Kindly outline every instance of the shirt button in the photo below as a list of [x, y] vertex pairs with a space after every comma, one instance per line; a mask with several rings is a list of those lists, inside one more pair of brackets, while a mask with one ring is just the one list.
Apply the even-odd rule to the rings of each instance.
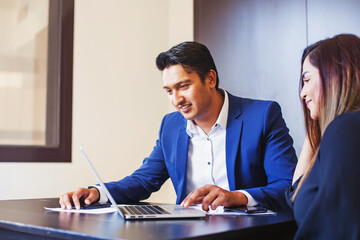
[[209, 137], [208, 139], [207, 137], [207, 141], [210, 141]]
[[219, 124], [215, 124], [215, 127], [219, 126], [217, 125]]
[[210, 165], [212, 163], [208, 162], [207, 164]]

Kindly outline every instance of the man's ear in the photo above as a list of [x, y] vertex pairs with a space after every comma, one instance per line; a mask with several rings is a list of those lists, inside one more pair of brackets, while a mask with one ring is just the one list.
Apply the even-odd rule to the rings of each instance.
[[217, 79], [217, 75], [215, 71], [213, 69], [209, 69], [211, 70], [207, 73], [206, 78], [206, 79], [211, 87], [214, 88], [215, 88]]

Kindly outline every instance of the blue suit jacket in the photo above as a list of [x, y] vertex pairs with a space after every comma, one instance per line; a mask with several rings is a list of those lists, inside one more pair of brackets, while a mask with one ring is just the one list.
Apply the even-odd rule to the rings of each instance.
[[[233, 96], [229, 93], [229, 110], [226, 133], [226, 166], [230, 190], [246, 190], [257, 202], [266, 207], [276, 210], [283, 210], [288, 208], [284, 195], [286, 188], [290, 186], [297, 159], [292, 146], [293, 142], [281, 114], [280, 106], [275, 102], [246, 99]], [[187, 121], [178, 111], [166, 115], [162, 121], [157, 142], [149, 157], [144, 159], [142, 166], [131, 175], [119, 181], [105, 184], [118, 203], [124, 203], [135, 202], [148, 198], [152, 192], [159, 190], [163, 183], [170, 177], [177, 195], [177, 203], [181, 202], [186, 196], [186, 174], [189, 137], [186, 132]]]

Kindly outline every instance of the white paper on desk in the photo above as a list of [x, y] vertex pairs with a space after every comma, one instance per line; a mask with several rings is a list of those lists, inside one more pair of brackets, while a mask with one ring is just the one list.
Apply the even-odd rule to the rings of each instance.
[[[207, 212], [205, 211], [207, 214], [208, 215], [225, 215], [229, 216], [240, 215], [245, 215], [249, 216], [258, 215], [277, 215], [275, 214], [277, 213], [270, 210], [265, 211], [267, 212], [259, 213], [253, 213], [231, 212], [225, 211], [223, 206], [220, 206], [214, 210], [211, 209]], [[196, 206], [192, 206], [192, 208], [193, 208], [203, 211], [202, 208], [201, 204]]]
[[112, 207], [101, 208], [91, 209], [82, 209], [78, 210], [74, 209], [69, 210], [60, 208], [50, 208], [44, 207], [46, 210], [60, 212], [80, 213], [93, 214], [102, 214], [116, 212], [116, 209]]

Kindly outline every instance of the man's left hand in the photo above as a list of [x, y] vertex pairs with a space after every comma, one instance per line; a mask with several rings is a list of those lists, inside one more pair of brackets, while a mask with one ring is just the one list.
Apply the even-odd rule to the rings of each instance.
[[238, 206], [247, 205], [248, 201], [247, 197], [241, 192], [237, 191], [231, 191], [225, 190], [217, 186], [213, 185], [206, 185], [193, 191], [182, 201], [181, 206], [184, 207], [188, 207], [191, 205], [202, 204], [202, 209], [209, 212], [210, 206], [213, 211], [219, 206], [230, 207], [234, 207]]

